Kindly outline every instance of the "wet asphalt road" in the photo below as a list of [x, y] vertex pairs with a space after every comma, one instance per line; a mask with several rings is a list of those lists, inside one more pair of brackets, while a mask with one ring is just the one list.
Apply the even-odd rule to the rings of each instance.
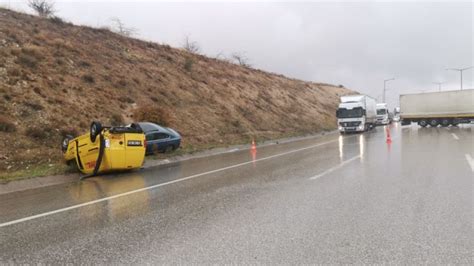
[[[0, 263], [84, 263], [91, 264], [140, 263], [357, 263], [452, 263], [473, 264], [473, 170], [468, 159], [474, 157], [473, 127], [424, 129], [396, 125], [391, 127], [392, 143], [387, 145], [383, 127], [365, 134], [340, 136], [335, 134], [290, 143], [259, 147], [256, 154], [246, 150], [192, 160], [126, 174], [97, 177], [80, 182], [0, 195]], [[126, 195], [120, 194], [138, 189], [143, 189]], [[119, 197], [94, 202], [115, 195]], [[36, 218], [30, 216], [44, 214]]]

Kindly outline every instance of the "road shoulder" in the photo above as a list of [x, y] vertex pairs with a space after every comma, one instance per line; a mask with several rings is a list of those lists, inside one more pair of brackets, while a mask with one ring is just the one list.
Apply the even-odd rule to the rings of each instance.
[[[35, 177], [26, 179], [14, 180], [4, 183], [0, 183], [0, 195], [15, 192], [61, 184], [78, 181], [81, 175], [80, 173], [71, 173], [73, 174], [68, 174], [49, 176]], [[244, 145], [235, 145], [223, 148], [216, 148], [198, 152], [191, 154], [186, 154], [177, 156], [173, 156], [165, 159], [146, 159], [143, 168], [150, 168], [183, 161], [200, 158], [219, 155], [220, 154], [239, 151], [249, 149], [250, 145], [246, 144]], [[320, 137], [338, 133], [335, 131], [329, 131], [305, 136], [286, 138], [266, 141], [258, 144], [259, 147], [299, 141], [309, 139], [316, 139]]]

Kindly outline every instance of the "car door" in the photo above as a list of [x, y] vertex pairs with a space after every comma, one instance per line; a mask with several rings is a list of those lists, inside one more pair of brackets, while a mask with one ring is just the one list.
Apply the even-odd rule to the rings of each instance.
[[170, 139], [170, 135], [166, 133], [162, 132], [160, 132], [156, 134], [158, 149], [160, 152], [164, 152], [169, 144]]
[[147, 143], [146, 152], [147, 154], [151, 154], [157, 152], [158, 150], [158, 132], [150, 132], [146, 134], [146, 139]]

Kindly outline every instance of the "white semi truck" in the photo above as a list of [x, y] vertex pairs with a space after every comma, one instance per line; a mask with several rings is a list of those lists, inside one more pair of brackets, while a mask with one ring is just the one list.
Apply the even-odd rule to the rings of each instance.
[[354, 95], [350, 96], [341, 96], [341, 102], [338, 109], [336, 113], [338, 125], [338, 128], [341, 133], [350, 132], [363, 132], [373, 128], [376, 122], [376, 100], [366, 95]]
[[381, 125], [386, 125], [390, 123], [390, 120], [388, 107], [387, 103], [378, 103], [377, 105], [376, 103], [377, 119], [376, 124]]
[[393, 120], [395, 122], [399, 122], [400, 120], [400, 107], [396, 107], [394, 108], [393, 117], [394, 115]]
[[419, 126], [424, 127], [428, 126], [435, 127], [440, 125], [445, 127], [451, 125], [455, 126], [461, 123], [469, 123], [474, 122], [474, 89], [468, 89], [470, 90], [450, 91], [400, 95], [400, 114], [402, 125], [407, 125], [412, 123], [418, 123]]

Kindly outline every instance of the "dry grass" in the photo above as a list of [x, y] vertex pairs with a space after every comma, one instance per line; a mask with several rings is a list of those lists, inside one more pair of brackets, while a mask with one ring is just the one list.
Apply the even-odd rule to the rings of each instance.
[[16, 127], [12, 120], [6, 116], [4, 115], [0, 115], [0, 131], [5, 132], [14, 132], [16, 131]]
[[[305, 82], [258, 70], [243, 67], [227, 62], [189, 53], [180, 49], [124, 37], [106, 30], [75, 26], [55, 20], [39, 18], [6, 10], [0, 8], [0, 41], [0, 62], [7, 74], [0, 78], [0, 112], [9, 116], [0, 119], [0, 126], [7, 129], [0, 132], [1, 154], [9, 158], [0, 162], [0, 169], [23, 169], [29, 165], [60, 161], [61, 155], [59, 145], [62, 136], [69, 131], [76, 134], [85, 133], [92, 120], [98, 120], [104, 123], [119, 124], [143, 120], [153, 121], [176, 128], [183, 136], [183, 145], [188, 150], [246, 142], [251, 138], [264, 139], [311, 133], [335, 128], [335, 111], [340, 95], [352, 93], [346, 88], [321, 83]], [[30, 153], [15, 153], [19, 150], [30, 150]]]
[[142, 106], [134, 110], [133, 117], [135, 121], [145, 121], [159, 124], [168, 127], [172, 126], [176, 122], [170, 110], [168, 109], [153, 105], [145, 105], [147, 106]]

